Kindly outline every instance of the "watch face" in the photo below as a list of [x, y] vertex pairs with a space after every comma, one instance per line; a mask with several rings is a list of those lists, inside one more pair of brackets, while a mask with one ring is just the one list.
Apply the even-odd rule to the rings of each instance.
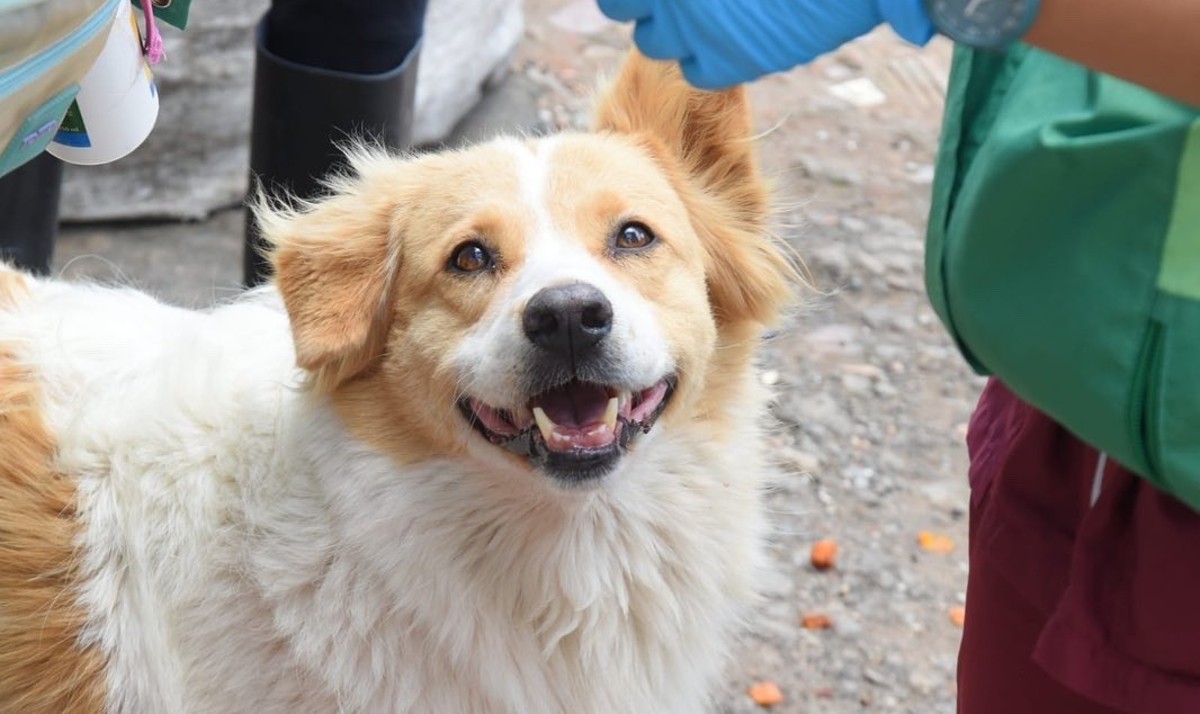
[[953, 39], [968, 45], [978, 47], [1000, 47], [1016, 40], [1027, 30], [1037, 6], [1036, 0], [931, 0], [928, 4], [931, 15], [941, 30]]

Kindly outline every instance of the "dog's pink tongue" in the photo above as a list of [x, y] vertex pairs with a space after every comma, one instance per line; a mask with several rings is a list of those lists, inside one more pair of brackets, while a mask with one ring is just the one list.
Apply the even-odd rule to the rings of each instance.
[[601, 386], [581, 383], [572, 383], [539, 396], [534, 406], [538, 425], [548, 449], [558, 452], [566, 452], [578, 449], [591, 449], [607, 446], [615, 441], [617, 425], [609, 412], [610, 397], [607, 390]]
[[581, 383], [572, 383], [541, 395], [536, 402], [551, 420], [561, 426], [577, 429], [602, 421], [610, 397], [606, 389], [597, 385]]

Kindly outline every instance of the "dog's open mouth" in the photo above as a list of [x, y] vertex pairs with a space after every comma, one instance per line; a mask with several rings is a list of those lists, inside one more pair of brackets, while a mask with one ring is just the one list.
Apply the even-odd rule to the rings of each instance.
[[534, 396], [526, 404], [514, 409], [500, 409], [471, 398], [462, 400], [459, 407], [477, 431], [494, 443], [542, 464], [555, 475], [579, 481], [601, 475], [614, 465], [621, 452], [637, 434], [649, 432], [666, 407], [674, 391], [675, 377], [667, 377], [645, 389], [633, 391], [605, 385], [573, 380]]

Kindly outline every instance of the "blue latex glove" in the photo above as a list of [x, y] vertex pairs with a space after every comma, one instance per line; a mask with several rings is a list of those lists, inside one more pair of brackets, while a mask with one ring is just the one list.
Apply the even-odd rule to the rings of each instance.
[[688, 82], [705, 90], [724, 88], [812, 61], [886, 22], [903, 38], [916, 45], [925, 45], [935, 32], [921, 0], [597, 0], [601, 11], [616, 21], [636, 21], [634, 40], [641, 52], [658, 60], [678, 60]]

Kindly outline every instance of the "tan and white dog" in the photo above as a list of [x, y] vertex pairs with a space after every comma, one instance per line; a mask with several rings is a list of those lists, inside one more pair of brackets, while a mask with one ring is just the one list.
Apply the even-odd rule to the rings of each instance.
[[673, 68], [633, 56], [600, 98], [594, 132], [502, 141], [408, 160], [361, 151], [327, 197], [295, 210], [259, 206], [273, 249], [276, 283], [204, 313], [170, 307], [134, 290], [37, 279], [0, 267], [0, 712], [195, 714], [341, 712], [638, 714], [705, 711], [745, 604], [752, 601], [764, 527], [760, 498], [766, 472], [759, 422], [764, 402], [751, 364], [762, 331], [789, 299], [792, 268], [766, 233], [767, 193], [757, 168], [745, 92], [693, 92]]

